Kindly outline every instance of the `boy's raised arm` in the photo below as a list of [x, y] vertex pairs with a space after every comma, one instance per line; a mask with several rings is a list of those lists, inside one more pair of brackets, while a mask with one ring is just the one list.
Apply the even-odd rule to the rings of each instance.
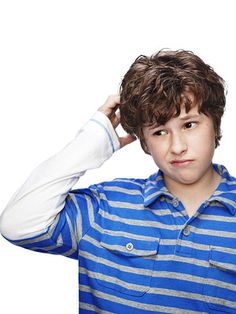
[[135, 139], [130, 135], [120, 138], [117, 135], [114, 129], [119, 123], [119, 118], [115, 112], [119, 105], [119, 96], [110, 96], [105, 103], [84, 126], [79, 131], [74, 139], [63, 149], [55, 155], [42, 163], [35, 169], [23, 185], [13, 196], [0, 217], [0, 232], [7, 238], [11, 240], [18, 240], [35, 236], [44, 232], [52, 223], [59, 212], [63, 209], [67, 195], [77, 181], [87, 170], [99, 167], [118, 149], [123, 146], [132, 142]]

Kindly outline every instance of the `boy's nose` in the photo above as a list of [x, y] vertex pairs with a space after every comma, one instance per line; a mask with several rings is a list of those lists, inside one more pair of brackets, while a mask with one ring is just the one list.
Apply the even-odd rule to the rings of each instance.
[[180, 155], [184, 152], [187, 151], [187, 144], [185, 139], [183, 135], [179, 134], [174, 134], [172, 135], [171, 148], [171, 152], [176, 155]]

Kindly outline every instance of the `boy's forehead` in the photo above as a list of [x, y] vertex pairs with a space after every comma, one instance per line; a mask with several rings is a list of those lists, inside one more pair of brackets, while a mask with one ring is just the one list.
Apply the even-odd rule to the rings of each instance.
[[194, 107], [193, 105], [187, 113], [186, 108], [184, 105], [181, 105], [180, 109], [180, 114], [177, 116], [172, 117], [172, 119], [177, 119], [184, 120], [189, 119], [187, 118], [194, 116], [198, 116], [202, 114], [199, 111], [199, 106], [195, 104]]

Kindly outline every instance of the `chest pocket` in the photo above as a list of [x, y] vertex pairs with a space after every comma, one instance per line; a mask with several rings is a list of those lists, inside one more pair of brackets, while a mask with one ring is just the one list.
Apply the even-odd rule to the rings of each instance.
[[133, 236], [131, 237], [118, 236], [110, 233], [105, 233], [102, 237], [100, 244], [102, 248], [102, 254], [98, 261], [96, 274], [98, 283], [103, 286], [120, 292], [126, 294], [136, 296], [141, 296], [149, 290], [155, 261], [157, 257], [159, 242], [159, 238], [155, 241], [150, 241], [142, 240]]
[[225, 251], [214, 248], [212, 248], [210, 253], [209, 262], [210, 266], [205, 287], [205, 295], [207, 299], [209, 307], [215, 310], [222, 311], [222, 313], [236, 313], [236, 251], [230, 249]]

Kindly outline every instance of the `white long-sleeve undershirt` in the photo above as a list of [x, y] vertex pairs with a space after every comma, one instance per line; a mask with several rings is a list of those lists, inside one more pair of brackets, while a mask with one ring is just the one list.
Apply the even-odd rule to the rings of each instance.
[[52, 223], [59, 212], [63, 209], [67, 195], [78, 180], [87, 170], [100, 167], [114, 152], [120, 148], [119, 139], [109, 119], [102, 112], [96, 112], [92, 118], [79, 131], [76, 136], [68, 145], [55, 155], [42, 163], [34, 170], [26, 181], [13, 196], [7, 205], [0, 218], [0, 231], [3, 236], [11, 240], [18, 240], [35, 236], [45, 232]]

